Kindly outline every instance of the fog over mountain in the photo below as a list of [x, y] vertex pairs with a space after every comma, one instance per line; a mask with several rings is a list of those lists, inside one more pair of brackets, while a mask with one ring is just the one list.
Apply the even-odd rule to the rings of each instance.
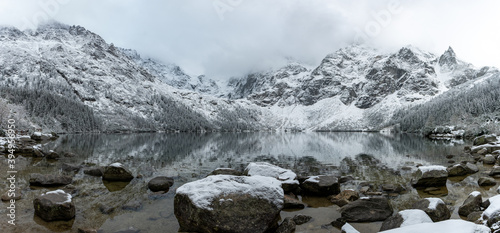
[[419, 1], [401, 0], [373, 1], [363, 0], [354, 2], [323, 0], [300, 1], [278, 0], [274, 1], [222, 0], [205, 1], [191, 0], [177, 0], [173, 1], [151, 0], [146, 3], [137, 1], [63, 0], [34, 1], [24, 0], [5, 0], [0, 3], [0, 24], [15, 26], [22, 29], [33, 28], [46, 19], [52, 19], [71, 25], [80, 25], [102, 36], [106, 41], [119, 47], [135, 49], [143, 56], [157, 59], [164, 63], [175, 63], [184, 69], [186, 73], [196, 76], [203, 74], [215, 79], [224, 79], [253, 72], [282, 67], [289, 58], [304, 64], [317, 65], [327, 54], [356, 42], [363, 42], [385, 52], [394, 51], [409, 44], [438, 55], [451, 46], [461, 56], [477, 66], [500, 66], [499, 43], [500, 35], [495, 29], [500, 19], [496, 11], [500, 8], [498, 1]]

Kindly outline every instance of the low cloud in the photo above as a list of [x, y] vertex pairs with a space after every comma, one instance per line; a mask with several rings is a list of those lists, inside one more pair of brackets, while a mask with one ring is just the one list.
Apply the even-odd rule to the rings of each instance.
[[207, 74], [213, 77], [226, 78], [282, 65], [288, 58], [316, 66], [327, 54], [352, 43], [361, 41], [385, 51], [397, 50], [401, 46], [411, 44], [436, 53], [441, 53], [451, 44], [458, 56], [477, 65], [500, 65], [499, 45], [500, 35], [497, 24], [500, 20], [495, 11], [500, 8], [500, 4], [495, 1], [420, 1], [404, 0], [370, 1], [311, 0], [307, 1], [289, 0], [178, 0], [174, 1], [152, 0], [147, 1], [131, 0], [44, 0], [36, 4], [27, 0], [5, 0], [0, 3], [0, 23], [22, 27], [29, 27], [47, 16], [63, 23], [81, 25], [99, 34], [109, 43], [122, 47], [135, 49], [145, 56], [176, 63], [192, 74]]

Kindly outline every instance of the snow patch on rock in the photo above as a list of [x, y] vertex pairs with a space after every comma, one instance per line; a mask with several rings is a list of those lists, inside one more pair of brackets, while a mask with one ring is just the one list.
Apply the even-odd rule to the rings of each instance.
[[438, 165], [431, 165], [429, 166], [420, 166], [418, 169], [423, 173], [437, 170], [438, 171], [447, 171], [446, 167]]
[[281, 187], [281, 182], [274, 178], [256, 175], [257, 176], [242, 176], [220, 175], [214, 175], [206, 178], [185, 184], [177, 189], [176, 193], [187, 195], [192, 202], [199, 208], [210, 210], [212, 211], [211, 204], [217, 197], [220, 202], [223, 196], [232, 194], [249, 195], [256, 198], [264, 199], [281, 209], [283, 205], [284, 193]]
[[425, 198], [430, 201], [428, 208], [433, 210], [437, 210], [436, 209], [439, 203], [440, 204], [446, 204], [439, 198]]
[[408, 226], [423, 223], [430, 223], [434, 222], [432, 220], [424, 211], [416, 209], [410, 209], [408, 210], [404, 210], [399, 212], [403, 219], [404, 220], [400, 227]]

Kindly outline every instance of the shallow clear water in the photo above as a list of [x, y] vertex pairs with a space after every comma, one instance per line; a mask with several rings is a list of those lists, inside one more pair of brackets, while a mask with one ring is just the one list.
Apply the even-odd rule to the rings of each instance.
[[[396, 210], [407, 208], [420, 197], [441, 196], [451, 208], [459, 206], [471, 191], [480, 190], [485, 198], [494, 194], [494, 188], [486, 189], [479, 188], [475, 182], [480, 174], [448, 181], [447, 189], [431, 194], [415, 190], [408, 185], [412, 170], [401, 169], [406, 166], [414, 169], [416, 164], [432, 164], [449, 165], [446, 155], [453, 154], [452, 160], [458, 162], [472, 159], [462, 154], [462, 149], [467, 143], [455, 141], [433, 141], [412, 135], [384, 135], [376, 133], [273, 133], [145, 134], [83, 135], [65, 135], [44, 146], [60, 153], [69, 152], [76, 154], [76, 157], [65, 157], [57, 161], [18, 156], [18, 165], [21, 178], [18, 183], [22, 187], [23, 197], [18, 203], [18, 224], [15, 229], [7, 225], [5, 221], [0, 222], [0, 227], [8, 232], [76, 232], [78, 228], [91, 228], [100, 229], [104, 232], [114, 232], [132, 227], [143, 232], [177, 232], [178, 224], [173, 212], [173, 200], [175, 189], [184, 183], [203, 178], [214, 169], [220, 167], [227, 167], [243, 170], [250, 161], [265, 161], [293, 170], [300, 175], [317, 175], [321, 174], [352, 175], [357, 180], [340, 188], [359, 188], [361, 183], [367, 181], [376, 188], [385, 183], [400, 184], [408, 189], [407, 194], [391, 197], [391, 203]], [[60, 167], [62, 163], [104, 166], [114, 162], [121, 162], [136, 175], [140, 174], [142, 178], [135, 179], [128, 184], [115, 184], [103, 183], [100, 178], [87, 176], [80, 170], [75, 176], [73, 184], [77, 190], [74, 199], [77, 210], [76, 218], [72, 221], [47, 223], [35, 216], [32, 203], [35, 196], [53, 188], [29, 187], [29, 173], [63, 173]], [[313, 221], [297, 227], [297, 232], [340, 232], [328, 224], [339, 217], [338, 208], [324, 198], [302, 197], [308, 208], [297, 211], [282, 211], [282, 218], [300, 213], [313, 216]], [[151, 193], [147, 188], [147, 183], [153, 176], [164, 175], [174, 177], [175, 183], [168, 193], [161, 195]], [[381, 223], [352, 224], [363, 232], [377, 232]], [[135, 201], [142, 204], [137, 210], [126, 210], [121, 207]], [[116, 209], [110, 214], [104, 214], [99, 210], [103, 206]], [[2, 203], [0, 214], [5, 215], [6, 203]], [[7, 163], [3, 160], [0, 166], [5, 167]], [[458, 218], [456, 207], [453, 218]], [[480, 166], [482, 171], [489, 168]]]

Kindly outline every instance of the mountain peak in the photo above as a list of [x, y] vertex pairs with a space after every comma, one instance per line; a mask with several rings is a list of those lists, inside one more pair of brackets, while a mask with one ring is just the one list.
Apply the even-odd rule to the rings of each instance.
[[456, 65], [457, 63], [456, 55], [454, 51], [451, 47], [451, 46], [440, 56], [439, 61], [439, 65], [444, 66], [451, 66], [449, 67]]

